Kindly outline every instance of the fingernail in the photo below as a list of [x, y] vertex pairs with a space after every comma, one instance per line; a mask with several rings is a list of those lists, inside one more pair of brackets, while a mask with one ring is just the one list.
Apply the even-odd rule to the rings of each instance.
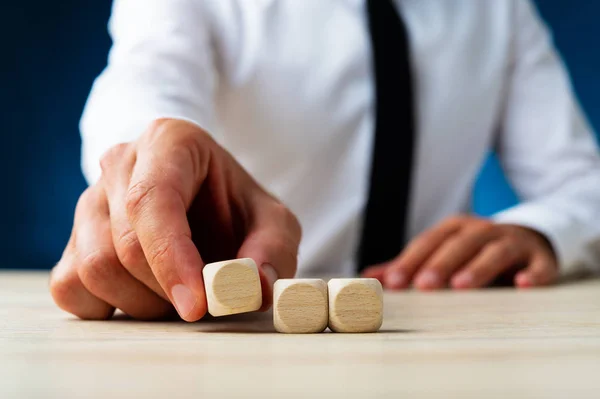
[[278, 274], [272, 265], [264, 263], [261, 267], [265, 275], [269, 281], [271, 287], [273, 286], [275, 282], [278, 278]]
[[416, 281], [416, 285], [421, 287], [424, 288], [432, 288], [438, 285], [439, 283], [439, 279], [436, 273], [435, 273], [431, 271], [424, 271], [417, 277]]
[[403, 287], [406, 283], [406, 278], [402, 272], [398, 271], [394, 271], [387, 275], [385, 279], [385, 285], [391, 288], [398, 288]]
[[196, 304], [197, 299], [189, 289], [185, 285], [179, 284], [173, 287], [171, 292], [175, 305], [180, 316], [183, 318], [187, 317], [193, 310]]
[[454, 278], [453, 278], [452, 282], [455, 287], [460, 288], [467, 288], [472, 286], [473, 282], [473, 278], [471, 274], [469, 273], [462, 273], [464, 274], [460, 274]]

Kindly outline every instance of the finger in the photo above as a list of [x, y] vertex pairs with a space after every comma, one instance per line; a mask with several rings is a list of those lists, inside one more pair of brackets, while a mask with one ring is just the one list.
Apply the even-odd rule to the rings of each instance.
[[468, 263], [487, 243], [498, 236], [499, 232], [495, 229], [493, 224], [485, 222], [481, 223], [476, 223], [469, 227], [465, 227], [457, 234], [447, 239], [431, 257], [425, 263], [414, 281], [415, 286], [419, 289], [425, 290], [441, 288], [447, 286], [449, 280], [452, 274], [457, 270]]
[[85, 288], [95, 296], [135, 318], [145, 320], [161, 318], [171, 313], [172, 306], [130, 275], [120, 263], [113, 247], [107, 201], [102, 189], [97, 186], [91, 190], [86, 200], [86, 204], [76, 216], [75, 242], [78, 259], [77, 269], [79, 277]]
[[126, 199], [126, 206], [128, 218], [138, 238], [154, 276], [177, 309], [180, 316], [187, 321], [197, 321], [206, 314], [207, 305], [202, 275], [204, 263], [191, 237], [191, 232], [186, 213], [198, 189], [206, 177], [210, 155], [198, 140], [196, 129], [191, 134], [187, 125], [176, 125], [166, 133], [167, 126], [159, 123], [150, 129], [146, 139], [141, 141], [137, 153], [137, 161], [133, 171]]
[[492, 282], [497, 276], [519, 264], [527, 261], [527, 253], [521, 247], [518, 242], [510, 239], [504, 239], [493, 241], [484, 247], [479, 254], [460, 271], [453, 276], [451, 282], [452, 287], [458, 289], [464, 289], [482, 287]]
[[360, 275], [361, 277], [366, 278], [374, 278], [378, 280], [383, 284], [384, 282], [384, 275], [387, 270], [392, 264], [391, 262], [387, 262], [382, 264], [372, 266], [365, 269]]
[[260, 269], [263, 298], [261, 310], [268, 310], [272, 303], [273, 285], [278, 278], [291, 278], [295, 276], [297, 268], [297, 260], [299, 244], [301, 239], [301, 227], [296, 218], [286, 207], [265, 195], [258, 195], [252, 209], [250, 229], [238, 253], [238, 258], [253, 258]]
[[89, 320], [104, 320], [108, 319], [113, 315], [115, 308], [93, 295], [86, 289], [81, 281], [77, 272], [74, 247], [71, 240], [58, 264], [53, 269], [50, 276], [50, 292], [53, 299], [58, 307], [82, 319]]
[[136, 161], [135, 148], [130, 144], [122, 144], [114, 147], [104, 154], [101, 161], [102, 171], [102, 177], [108, 200], [112, 238], [115, 249], [120, 262], [127, 271], [135, 278], [140, 281], [165, 300], [169, 299], [155, 277], [147, 261], [137, 236], [128, 219], [126, 208], [126, 199], [130, 176]]
[[532, 258], [527, 268], [520, 272], [515, 277], [515, 285], [520, 288], [526, 288], [550, 285], [556, 281], [558, 277], [558, 269], [555, 261], [550, 257], [543, 255], [537, 255]]
[[451, 218], [430, 230], [423, 233], [413, 240], [408, 245], [398, 257], [392, 261], [390, 266], [384, 275], [384, 285], [390, 289], [398, 289], [408, 287], [415, 273], [443, 242], [456, 233], [464, 222], [463, 218]]

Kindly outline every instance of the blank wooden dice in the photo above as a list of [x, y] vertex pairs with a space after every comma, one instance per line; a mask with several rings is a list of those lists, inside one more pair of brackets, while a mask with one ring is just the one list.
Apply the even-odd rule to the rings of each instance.
[[367, 278], [341, 278], [337, 279], [331, 279], [328, 283], [329, 317], [329, 328], [335, 332], [358, 333], [377, 332], [381, 326], [383, 321], [383, 299], [381, 283], [377, 279]]
[[256, 311], [262, 306], [262, 293], [258, 269], [254, 261], [249, 258], [241, 258], [207, 264], [203, 270], [203, 274], [208, 305], [208, 312], [213, 316], [221, 316]]
[[273, 309], [274, 326], [278, 332], [287, 333], [317, 333], [325, 330], [328, 323], [328, 298], [327, 285], [323, 280], [317, 279], [281, 279], [276, 281], [274, 286]]

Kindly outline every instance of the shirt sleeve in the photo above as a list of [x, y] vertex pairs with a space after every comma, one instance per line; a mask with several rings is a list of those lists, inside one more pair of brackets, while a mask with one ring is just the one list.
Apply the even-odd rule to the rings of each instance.
[[135, 140], [141, 135], [153, 120], [160, 118], [177, 118], [195, 123], [210, 132], [213, 128], [213, 96], [216, 78], [207, 17], [202, 9], [203, 2], [191, 0], [114, 0], [108, 30], [113, 43], [109, 53], [107, 65], [94, 82], [80, 121], [80, 130], [82, 138], [82, 168], [85, 177], [90, 185], [100, 177], [99, 159], [105, 151], [116, 144]]
[[571, 86], [567, 71], [553, 46], [551, 34], [530, 2], [518, 0], [514, 2], [515, 12], [512, 47], [512, 60], [505, 107], [498, 144], [498, 155], [509, 180], [522, 200], [521, 204], [494, 215], [494, 219], [499, 222], [516, 224], [532, 228], [544, 234], [550, 241], [557, 255], [561, 273], [565, 274], [583, 269], [600, 269], [600, 152], [591, 128], [581, 110]]

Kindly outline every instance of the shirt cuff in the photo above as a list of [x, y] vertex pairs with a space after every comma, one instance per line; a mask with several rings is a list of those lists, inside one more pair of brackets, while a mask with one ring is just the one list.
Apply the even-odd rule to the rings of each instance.
[[561, 276], [581, 271], [581, 261], [582, 244], [585, 240], [582, 229], [578, 229], [578, 224], [568, 215], [563, 212], [559, 212], [552, 209], [544, 204], [533, 202], [528, 202], [511, 207], [492, 216], [492, 220], [497, 223], [518, 225], [532, 229], [544, 235], [548, 240], [552, 246], [556, 255], [559, 268], [559, 272]]

